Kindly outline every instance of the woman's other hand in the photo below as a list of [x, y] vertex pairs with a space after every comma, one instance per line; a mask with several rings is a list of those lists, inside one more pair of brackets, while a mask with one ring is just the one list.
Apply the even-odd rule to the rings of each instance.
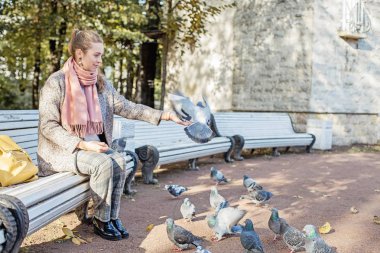
[[103, 153], [107, 151], [108, 151], [109, 148], [107, 144], [103, 142], [95, 141], [82, 141], [78, 144], [77, 148], [88, 151], [91, 151], [99, 153]]
[[179, 118], [174, 111], [164, 111], [161, 116], [161, 119], [164, 120], [169, 121], [169, 120], [181, 125], [186, 126], [188, 126], [192, 124], [192, 122], [190, 121], [184, 121]]

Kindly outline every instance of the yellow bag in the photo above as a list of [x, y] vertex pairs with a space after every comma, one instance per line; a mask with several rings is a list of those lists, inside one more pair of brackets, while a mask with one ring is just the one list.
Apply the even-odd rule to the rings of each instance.
[[34, 180], [37, 178], [38, 169], [33, 163], [31, 159], [27, 153], [20, 147], [8, 136], [4, 135], [0, 135], [0, 183], [3, 187], [23, 182]]

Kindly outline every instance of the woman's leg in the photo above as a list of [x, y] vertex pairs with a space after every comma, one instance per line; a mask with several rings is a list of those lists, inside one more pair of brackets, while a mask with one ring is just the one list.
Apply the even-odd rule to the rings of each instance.
[[105, 153], [98, 153], [89, 151], [79, 150], [77, 157], [77, 168], [79, 172], [86, 175], [90, 175], [90, 186], [93, 200], [94, 204], [94, 217], [103, 222], [107, 222], [110, 221], [111, 215], [112, 197], [113, 187], [113, 162], [109, 154]]
[[125, 182], [128, 174], [126, 170], [126, 163], [124, 158], [122, 154], [118, 153], [119, 152], [112, 151], [112, 154], [110, 154], [113, 164], [113, 188], [111, 202], [111, 209], [110, 218], [114, 220], [118, 219], [119, 215], [120, 207], [121, 195], [122, 197]]

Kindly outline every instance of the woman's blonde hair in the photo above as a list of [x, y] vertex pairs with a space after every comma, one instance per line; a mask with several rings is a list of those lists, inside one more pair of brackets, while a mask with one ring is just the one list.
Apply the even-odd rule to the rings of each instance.
[[[95, 31], [91, 30], [84, 30], [74, 29], [71, 35], [71, 38], [68, 47], [69, 54], [76, 60], [75, 57], [75, 50], [80, 49], [85, 53], [90, 49], [91, 45], [91, 43], [103, 43], [103, 41], [99, 34]], [[100, 69], [99, 68], [98, 73], [97, 85], [99, 91], [102, 91], [104, 87], [105, 81], [104, 75], [102, 73]]]

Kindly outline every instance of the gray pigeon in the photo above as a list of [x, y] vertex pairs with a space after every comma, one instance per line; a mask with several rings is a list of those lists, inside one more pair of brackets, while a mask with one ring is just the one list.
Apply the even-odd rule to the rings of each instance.
[[317, 228], [313, 225], [306, 225], [303, 230], [303, 231], [306, 236], [305, 244], [305, 248], [307, 253], [332, 253], [336, 252], [335, 249], [326, 244], [324, 240], [321, 237], [319, 233]]
[[247, 211], [236, 208], [231, 207], [227, 207], [222, 209], [215, 215], [208, 215], [206, 218], [209, 227], [213, 229], [215, 236], [215, 237], [217, 241], [221, 240], [224, 235], [229, 234], [233, 234], [232, 228], [237, 225], [239, 221], [243, 218]]
[[177, 197], [179, 196], [184, 192], [188, 190], [189, 189], [185, 187], [180, 185], [173, 184], [171, 185], [165, 185], [165, 188], [172, 196]]
[[188, 249], [192, 243], [195, 247], [199, 246], [202, 239], [194, 235], [189, 231], [175, 224], [173, 219], [169, 217], [166, 221], [167, 230], [167, 234], [170, 241], [176, 245], [180, 250]]
[[200, 143], [205, 143], [211, 140], [216, 135], [211, 128], [211, 112], [208, 104], [205, 98], [203, 96], [204, 105], [200, 101], [196, 106], [191, 102], [189, 98], [184, 96], [178, 92], [176, 94], [172, 94], [168, 93], [168, 97], [171, 102], [173, 108], [177, 114], [181, 119], [193, 122], [192, 124], [184, 129], [189, 138], [195, 142]]
[[264, 253], [262, 243], [257, 233], [255, 232], [253, 224], [251, 220], [247, 219], [245, 222], [245, 225], [242, 232], [241, 231], [240, 240], [242, 245], [246, 251], [244, 252], [260, 253]]
[[286, 223], [285, 219], [279, 217], [278, 211], [276, 208], [272, 208], [271, 211], [271, 215], [268, 221], [268, 225], [271, 230], [275, 233], [275, 236], [273, 240], [276, 240], [278, 235], [282, 235], [285, 231], [284, 230], [285, 228], [284, 224]]
[[211, 253], [209, 250], [205, 249], [201, 246], [197, 246], [197, 250], [193, 253]]
[[244, 175], [243, 178], [243, 184], [248, 191], [252, 190], [250, 189], [255, 189], [262, 190], [263, 188], [262, 186], [256, 183], [256, 181], [255, 181], [251, 178], [246, 175]]
[[217, 185], [222, 182], [226, 182], [225, 183], [229, 182], [229, 181], [224, 175], [221, 171], [214, 167], [211, 167], [210, 170], [210, 177], [215, 181]]
[[273, 195], [271, 192], [263, 190], [253, 189], [250, 191], [248, 195], [243, 195], [239, 198], [242, 199], [248, 199], [250, 200], [257, 205], [259, 205], [263, 204], [269, 200]]
[[195, 216], [195, 208], [194, 204], [190, 202], [189, 198], [185, 198], [180, 208], [180, 211], [184, 219], [188, 220], [186, 221], [191, 221]]
[[220, 210], [229, 206], [229, 202], [226, 200], [222, 202], [216, 207], [215, 211], [216, 215]]
[[210, 203], [211, 207], [217, 210], [218, 207], [220, 207], [220, 205], [224, 205], [222, 203], [226, 202], [225, 198], [217, 192], [219, 191], [217, 189], [214, 185], [211, 189], [210, 194]]
[[293, 253], [297, 251], [301, 251], [305, 250], [305, 239], [306, 237], [302, 232], [295, 228], [291, 226], [286, 222], [283, 223], [284, 227], [283, 240], [291, 251], [291, 253]]

